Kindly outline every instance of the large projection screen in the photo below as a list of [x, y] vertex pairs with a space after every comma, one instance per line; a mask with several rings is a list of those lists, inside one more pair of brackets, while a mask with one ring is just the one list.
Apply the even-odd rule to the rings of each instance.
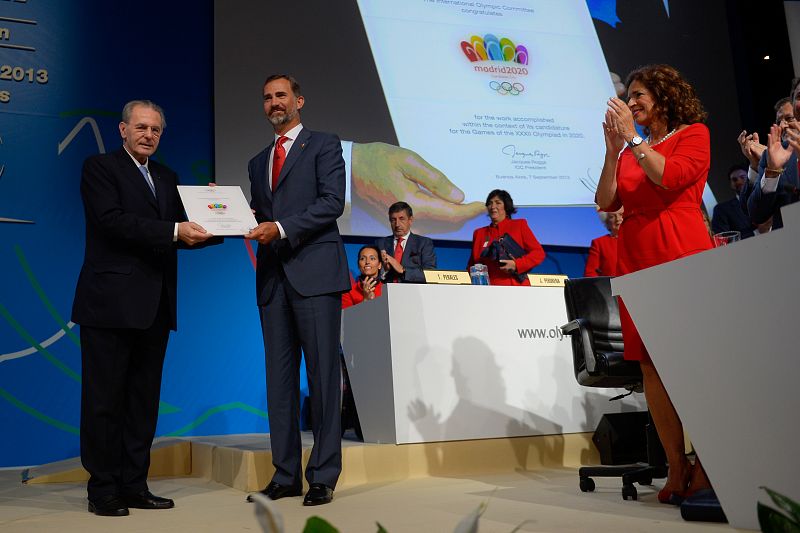
[[[655, 20], [671, 34], [686, 32], [683, 7], [674, 10], [673, 2], [644, 2], [636, 12], [621, 8], [621, 2], [587, 2], [583, 0], [511, 0], [483, 3], [463, 0], [376, 0], [306, 1], [301, 13], [276, 10], [273, 2], [250, 0], [235, 2], [215, 1], [215, 174], [218, 184], [240, 184], [249, 195], [247, 161], [271, 142], [273, 134], [261, 104], [263, 80], [270, 73], [290, 73], [300, 81], [306, 102], [301, 114], [304, 127], [336, 133], [341, 137], [348, 171], [347, 209], [338, 222], [343, 235], [388, 235], [386, 207], [399, 199], [414, 207], [415, 230], [437, 239], [470, 241], [474, 229], [488, 223], [483, 206], [488, 191], [499, 188], [509, 191], [540, 241], [547, 244], [585, 246], [601, 232], [592, 200], [605, 153], [601, 125], [608, 98], [616, 92], [610, 74], [616, 67], [605, 60], [611, 49], [625, 60], [631, 50], [631, 32]], [[719, 36], [708, 35], [719, 69], [715, 82], [730, 78], [730, 49], [718, 54]], [[647, 62], [679, 62], [651, 48]], [[704, 52], [685, 56], [688, 67], [703, 60]], [[725, 86], [713, 94], [734, 94], [727, 102], [735, 104], [735, 88]], [[718, 2], [707, 11], [721, 12]], [[597, 32], [604, 38], [605, 56]]]

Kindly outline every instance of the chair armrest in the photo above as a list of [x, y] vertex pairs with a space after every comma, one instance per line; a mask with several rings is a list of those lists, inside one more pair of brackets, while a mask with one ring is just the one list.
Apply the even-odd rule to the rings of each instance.
[[580, 319], [576, 319], [571, 321], [568, 323], [560, 327], [560, 328], [565, 335], [572, 335], [572, 331], [573, 332], [581, 327]]
[[596, 357], [594, 351], [594, 344], [591, 332], [586, 319], [578, 318], [560, 327], [562, 331], [565, 335], [573, 335], [577, 332], [579, 332], [584, 350], [584, 360], [586, 371], [591, 374], [595, 372], [597, 364]]

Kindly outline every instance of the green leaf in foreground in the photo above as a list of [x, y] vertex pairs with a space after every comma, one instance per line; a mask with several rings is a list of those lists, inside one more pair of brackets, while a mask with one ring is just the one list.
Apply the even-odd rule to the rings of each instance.
[[313, 516], [308, 519], [304, 528], [303, 533], [339, 533], [339, 531], [328, 522], [320, 517], [316, 516]]
[[789, 517], [774, 509], [759, 502], [757, 508], [759, 524], [763, 533], [796, 533], [800, 532], [800, 525], [792, 521]]
[[788, 513], [796, 523], [800, 526], [800, 504], [783, 495], [772, 490], [766, 487], [759, 487], [767, 492], [767, 493], [778, 507]]

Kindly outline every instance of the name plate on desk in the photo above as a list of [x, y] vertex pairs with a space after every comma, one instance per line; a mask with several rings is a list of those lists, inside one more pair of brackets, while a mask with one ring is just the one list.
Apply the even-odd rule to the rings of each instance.
[[465, 271], [435, 270], [425, 270], [423, 271], [427, 284], [441, 284], [464, 285], [471, 285], [471, 279], [468, 273]]
[[567, 276], [563, 275], [547, 274], [528, 274], [528, 279], [531, 285], [535, 287], [564, 287]]

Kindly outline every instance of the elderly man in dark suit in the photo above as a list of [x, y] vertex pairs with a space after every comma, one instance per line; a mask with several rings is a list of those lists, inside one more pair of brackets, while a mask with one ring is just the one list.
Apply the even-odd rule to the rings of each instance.
[[309, 385], [311, 418], [314, 444], [305, 472], [309, 487], [303, 503], [308, 506], [329, 503], [341, 471], [340, 362], [338, 353], [341, 317], [341, 293], [350, 289], [347, 259], [336, 221], [343, 211], [345, 200], [345, 170], [340, 141], [335, 135], [308, 130], [301, 124], [299, 111], [305, 104], [298, 82], [286, 74], [267, 77], [263, 90], [264, 111], [274, 130], [274, 137], [267, 147], [250, 161], [251, 205], [259, 225], [245, 237], [258, 241], [256, 281], [256, 294], [261, 320], [266, 356], [267, 398], [274, 477], [262, 492], [272, 499], [300, 495], [302, 491], [299, 385], [300, 349], [305, 357]]
[[71, 320], [80, 325], [82, 366], [81, 427], [81, 462], [90, 475], [87, 487], [90, 511], [98, 515], [119, 516], [129, 515], [129, 508], [164, 509], [175, 506], [172, 500], [155, 496], [148, 490], [147, 477], [150, 460], [150, 449], [156, 428], [163, 364], [170, 330], [176, 330], [177, 246], [202, 243], [211, 237], [201, 226], [185, 220], [177, 189], [178, 177], [173, 171], [150, 158], [157, 148], [165, 127], [164, 115], [160, 107], [150, 101], [136, 100], [125, 105], [119, 127], [124, 146], [116, 152], [89, 157], [84, 163], [80, 188], [84, 206], [86, 225], [86, 244], [84, 261], [77, 284]]
[[400, 201], [391, 205], [388, 212], [389, 220], [393, 235], [379, 239], [375, 242], [381, 252], [381, 260], [383, 267], [382, 277], [384, 282], [425, 283], [423, 270], [436, 268], [436, 258], [433, 242], [430, 238], [411, 233], [411, 228], [413, 224], [413, 210], [408, 203]]

